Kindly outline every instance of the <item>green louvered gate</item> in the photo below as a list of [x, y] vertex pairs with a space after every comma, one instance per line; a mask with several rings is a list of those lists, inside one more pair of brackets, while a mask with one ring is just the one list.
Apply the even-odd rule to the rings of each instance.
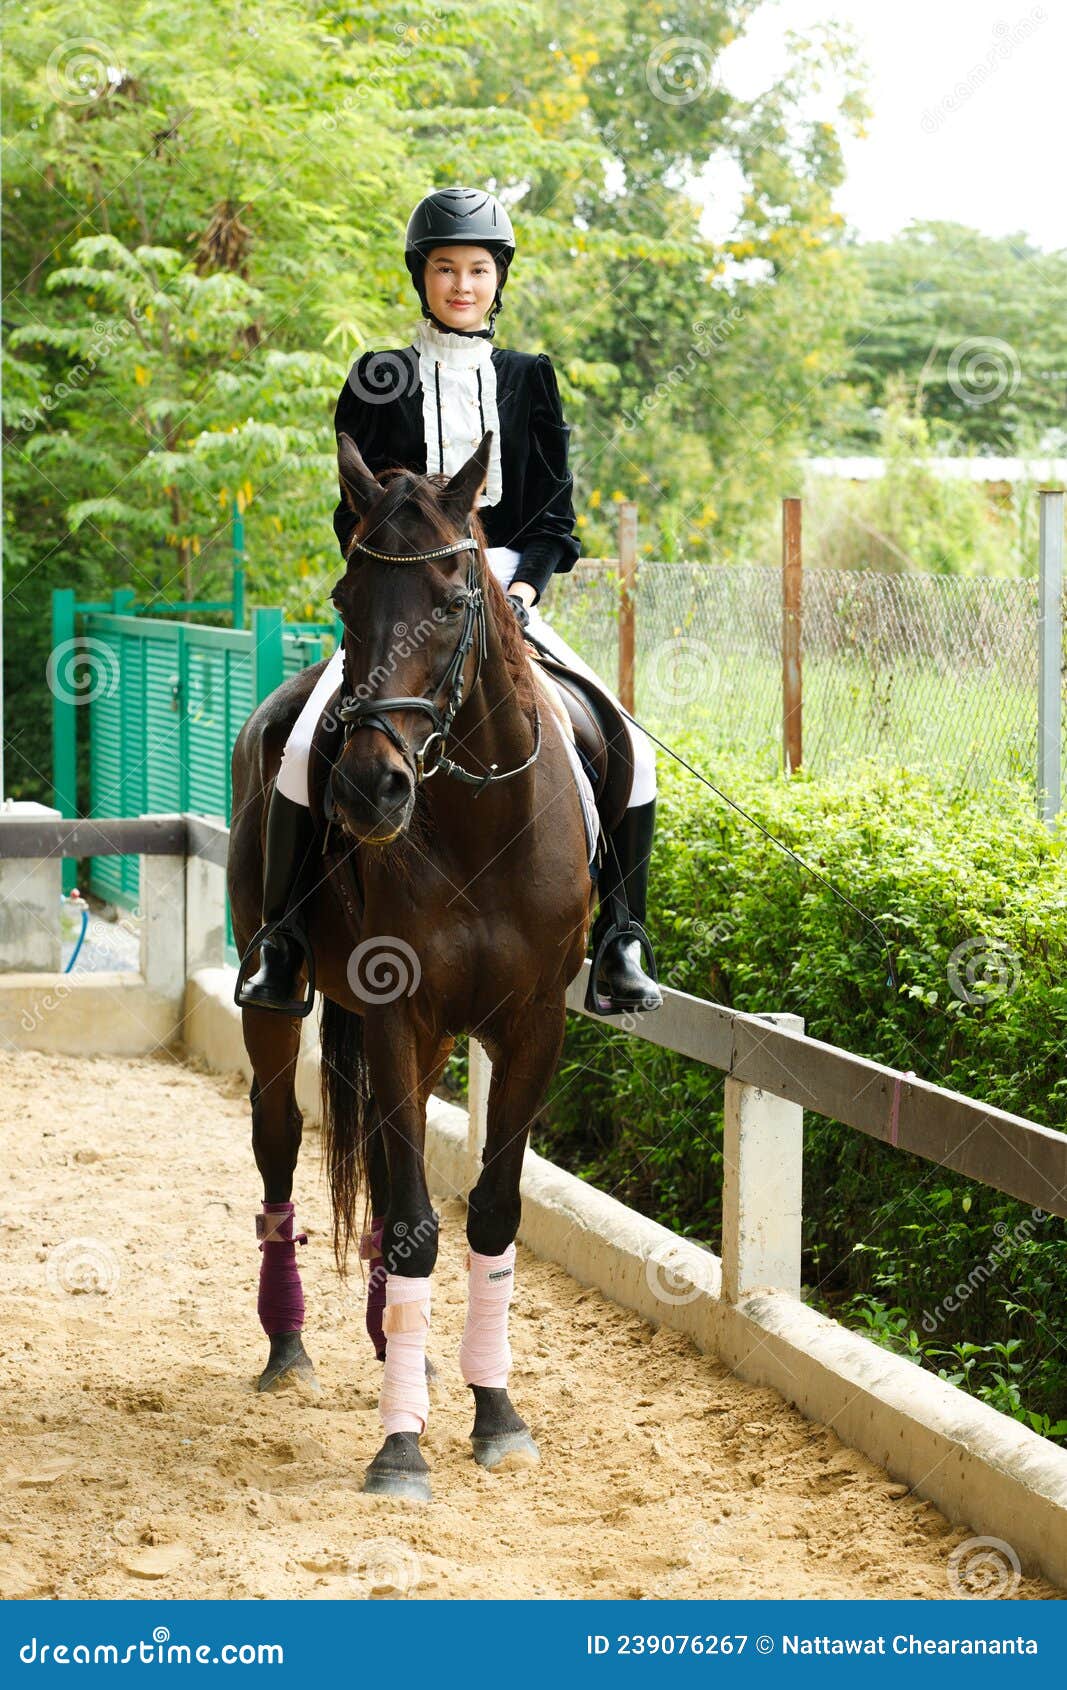
[[[188, 811], [231, 818], [230, 756], [236, 735], [256, 703], [283, 679], [318, 661], [333, 645], [318, 632], [307, 633], [283, 626], [280, 610], [255, 612], [252, 632], [106, 613], [88, 615], [84, 632], [110, 680], [90, 702], [90, 814], [97, 817]], [[115, 856], [91, 860], [89, 886], [96, 895], [129, 908], [136, 904], [139, 886], [139, 858]], [[227, 910], [227, 944], [233, 946]]]

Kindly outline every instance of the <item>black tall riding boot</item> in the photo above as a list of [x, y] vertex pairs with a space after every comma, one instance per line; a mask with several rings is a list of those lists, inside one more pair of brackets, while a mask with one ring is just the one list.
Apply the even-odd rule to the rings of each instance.
[[[628, 809], [607, 840], [605, 856], [597, 881], [600, 907], [592, 928], [593, 954], [585, 1003], [587, 1009], [599, 1014], [654, 1010], [662, 1005], [662, 995], [658, 987], [655, 958], [645, 927], [649, 863], [654, 831], [656, 799]], [[648, 960], [649, 974], [642, 967], [642, 952]]]
[[[307, 1015], [314, 1006], [314, 963], [306, 932], [303, 905], [314, 886], [317, 865], [314, 847], [315, 829], [309, 807], [290, 800], [275, 784], [269, 802], [266, 832], [263, 901], [263, 926], [248, 945], [239, 970], [235, 998], [237, 1005], [274, 1010], [291, 1015]], [[306, 959], [309, 972], [307, 999], [301, 1000], [294, 997], [301, 966]], [[245, 980], [244, 974], [257, 948], [261, 961], [257, 972]]]

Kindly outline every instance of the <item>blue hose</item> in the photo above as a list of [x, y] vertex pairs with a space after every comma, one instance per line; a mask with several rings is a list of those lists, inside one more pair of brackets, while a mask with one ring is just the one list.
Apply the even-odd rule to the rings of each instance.
[[86, 904], [82, 910], [82, 925], [71, 956], [63, 972], [70, 972], [74, 966], [86, 934], [89, 917], [89, 910]]

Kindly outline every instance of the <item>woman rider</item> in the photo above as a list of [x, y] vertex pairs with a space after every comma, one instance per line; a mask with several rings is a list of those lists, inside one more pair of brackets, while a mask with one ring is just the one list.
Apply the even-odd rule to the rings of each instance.
[[[477, 511], [485, 533], [487, 559], [519, 621], [562, 661], [604, 685], [535, 609], [553, 573], [571, 570], [581, 550], [574, 529], [568, 436], [550, 357], [493, 347], [492, 342], [515, 243], [509, 214], [490, 192], [452, 187], [429, 194], [413, 210], [406, 232], [405, 259], [423, 310], [412, 345], [402, 350], [364, 353], [356, 362], [337, 401], [334, 431], [351, 435], [372, 473], [396, 466], [420, 473], [455, 474], [488, 429], [493, 433], [490, 466]], [[311, 736], [340, 681], [343, 650], [339, 644], [290, 732], [269, 804], [262, 920], [282, 922], [260, 947], [260, 968], [239, 991], [238, 1003], [290, 1012], [303, 954], [284, 921], [308, 893], [315, 863], [307, 781]], [[592, 933], [594, 951], [611, 923], [610, 893], [622, 892], [631, 916], [644, 925], [657, 790], [654, 747], [627, 716], [634, 761], [634, 780], [628, 810], [611, 834], [597, 881], [601, 905]], [[607, 942], [599, 962], [595, 987], [614, 1013], [658, 1008], [662, 1000], [656, 981], [643, 970], [640, 940], [624, 930]], [[333, 519], [343, 556], [358, 519], [342, 496]]]

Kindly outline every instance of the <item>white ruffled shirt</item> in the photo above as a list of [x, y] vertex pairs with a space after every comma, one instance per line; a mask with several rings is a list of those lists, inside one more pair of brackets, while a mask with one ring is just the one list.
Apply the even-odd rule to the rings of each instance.
[[497, 406], [496, 371], [491, 359], [492, 343], [488, 338], [456, 335], [442, 331], [426, 319], [419, 320], [412, 341], [419, 355], [428, 474], [454, 475], [470, 457], [487, 429], [493, 432], [486, 486], [478, 501], [478, 507], [497, 505], [502, 493], [499, 416]]

